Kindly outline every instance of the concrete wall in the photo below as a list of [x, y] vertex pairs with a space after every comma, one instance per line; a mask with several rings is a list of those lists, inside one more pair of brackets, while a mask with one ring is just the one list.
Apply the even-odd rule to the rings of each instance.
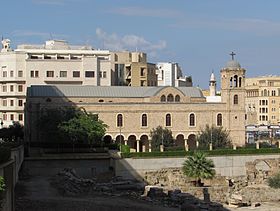
[[46, 159], [32, 159], [26, 158], [24, 162], [24, 166], [23, 167], [26, 172], [32, 177], [41, 176], [51, 177], [56, 175], [58, 173], [65, 168], [70, 168], [74, 169], [79, 176], [85, 178], [91, 178], [98, 175], [109, 171], [110, 161], [109, 159], [79, 159], [75, 160], [71, 159], [50, 159], [52, 158]]
[[7, 211], [14, 211], [14, 189], [16, 184], [18, 180], [18, 174], [24, 159], [24, 148], [25, 147], [21, 146], [11, 150], [11, 160], [7, 162], [0, 165], [0, 176], [3, 176], [5, 180], [5, 192], [3, 193], [2, 210]]
[[[128, 158], [126, 159], [121, 159], [115, 160], [114, 165], [115, 172], [116, 176], [121, 176], [127, 178], [134, 179], [138, 179], [142, 180], [143, 176], [146, 171], [152, 171], [159, 170], [165, 168], [176, 168], [181, 167], [186, 158], [148, 158], [140, 159]], [[280, 158], [280, 155], [274, 154], [276, 155], [265, 155], [231, 156], [218, 156], [208, 157], [214, 161], [216, 173], [222, 176], [226, 176], [230, 177], [235, 176], [241, 176], [246, 175], [246, 170], [245, 166], [246, 162], [252, 162], [257, 159], [261, 159]]]

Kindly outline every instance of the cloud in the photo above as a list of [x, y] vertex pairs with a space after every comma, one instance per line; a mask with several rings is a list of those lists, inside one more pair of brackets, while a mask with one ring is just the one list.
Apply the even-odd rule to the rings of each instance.
[[45, 40], [50, 39], [65, 39], [69, 36], [63, 34], [59, 34], [43, 32], [36, 31], [30, 30], [16, 30], [12, 32], [12, 35], [16, 37], [39, 37]]
[[107, 11], [109, 12], [109, 13], [122, 15], [127, 16], [132, 16], [149, 17], [168, 18], [174, 18], [183, 16], [183, 15], [180, 11], [168, 9], [162, 9], [158, 8], [154, 9], [153, 8], [137, 7], [119, 7]]
[[121, 50], [138, 50], [146, 52], [151, 56], [154, 57], [156, 56], [158, 51], [165, 49], [167, 45], [166, 41], [162, 40], [160, 40], [156, 43], [151, 43], [153, 42], [148, 41], [144, 38], [133, 34], [129, 35], [120, 36], [115, 33], [109, 34], [99, 28], [96, 29], [96, 34], [97, 38], [103, 42], [104, 48], [108, 48], [107, 49], [116, 51]]
[[239, 19], [225, 19], [207, 20], [195, 19], [187, 18], [189, 19], [169, 25], [170, 27], [181, 28], [195, 28], [216, 29], [221, 30], [219, 29], [225, 30], [243, 32], [250, 33], [261, 36], [274, 35], [280, 35], [280, 22], [276, 22], [260, 19], [241, 18]]

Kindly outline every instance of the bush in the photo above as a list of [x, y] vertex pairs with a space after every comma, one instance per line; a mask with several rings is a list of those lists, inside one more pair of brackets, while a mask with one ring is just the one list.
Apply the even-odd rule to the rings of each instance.
[[10, 148], [6, 147], [2, 147], [1, 145], [0, 150], [0, 164], [7, 162], [9, 160], [10, 160], [11, 155], [11, 151]]
[[3, 177], [1, 175], [0, 178], [0, 193], [4, 191], [5, 191], [5, 182]]
[[[210, 151], [208, 150], [201, 150], [204, 152], [209, 156], [217, 156], [236, 155], [246, 155], [267, 154], [271, 154], [280, 153], [280, 149], [276, 148], [264, 148], [260, 149], [246, 148], [242, 148], [237, 150], [229, 149], [218, 149]], [[152, 152], [148, 152], [128, 153], [123, 153], [122, 156], [124, 158], [129, 158], [133, 157], [137, 158], [148, 157], [182, 157], [191, 155], [195, 152], [193, 151], [188, 151], [181, 150], [183, 151], [168, 151], [160, 152], [156, 151]]]
[[280, 188], [280, 172], [275, 175], [275, 176], [268, 178], [268, 182], [269, 186], [276, 189], [276, 188]]
[[122, 153], [130, 153], [130, 147], [127, 145], [125, 145], [121, 144], [120, 147]]
[[172, 146], [168, 147], [165, 147], [164, 150], [167, 151], [184, 151], [185, 149], [185, 147], [181, 146]]

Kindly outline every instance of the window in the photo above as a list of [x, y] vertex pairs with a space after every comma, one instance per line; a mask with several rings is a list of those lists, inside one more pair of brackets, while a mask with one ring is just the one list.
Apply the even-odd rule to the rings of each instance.
[[60, 77], [67, 77], [67, 71], [60, 71]]
[[7, 71], [3, 71], [2, 75], [3, 77], [7, 77]]
[[147, 114], [142, 114], [142, 127], [146, 127], [147, 125]]
[[5, 99], [3, 99], [2, 104], [3, 106], [7, 106], [7, 100]]
[[95, 76], [95, 72], [93, 71], [85, 71], [85, 77], [87, 77], [94, 78]]
[[272, 90], [272, 96], [276, 96], [276, 91], [274, 90]]
[[122, 127], [123, 125], [123, 115], [122, 114], [118, 114], [117, 117], [117, 127]]
[[173, 102], [174, 100], [174, 98], [172, 94], [169, 94], [167, 97], [167, 102]]
[[140, 82], [140, 86], [145, 86], [145, 80], [141, 80]]
[[14, 77], [14, 71], [12, 69], [10, 72], [10, 77]]
[[10, 100], [10, 106], [14, 106], [14, 100]]
[[23, 77], [23, 72], [24, 71], [20, 70], [18, 72], [18, 77]]
[[30, 73], [30, 77], [32, 78], [36, 77], [34, 78], [38, 78], [39, 76], [39, 71], [38, 70], [34, 71], [36, 70], [31, 70]]
[[18, 92], [23, 92], [23, 85], [18, 85]]
[[166, 127], [171, 126], [171, 115], [170, 114], [166, 114], [166, 126], [168, 126]]
[[140, 74], [141, 76], [145, 76], [145, 68], [141, 68], [140, 70]]
[[190, 114], [189, 119], [189, 126], [195, 126], [195, 114]]
[[106, 78], [107, 76], [107, 72], [105, 70], [103, 73], [103, 78]]
[[14, 86], [12, 85], [10, 85], [10, 92], [14, 92]]
[[165, 102], [166, 101], [166, 97], [167, 96], [163, 95], [161, 97], [161, 102]]
[[222, 126], [222, 114], [218, 114], [217, 117], [217, 126]]
[[180, 102], [180, 97], [181, 96], [177, 95], [175, 97], [175, 102]]
[[23, 121], [23, 114], [19, 114], [18, 117], [18, 119], [19, 121]]
[[234, 95], [234, 100], [233, 98], [234, 103], [233, 101], [234, 104], [238, 104], [238, 95]]
[[54, 77], [54, 71], [47, 71], [46, 74], [47, 77]]
[[73, 77], [75, 77], [79, 78], [80, 76], [80, 71], [73, 71]]
[[7, 87], [8, 86], [4, 85], [2, 87], [2, 92], [7, 92]]
[[7, 120], [7, 114], [4, 113], [3, 116], [3, 120]]
[[18, 100], [18, 106], [21, 107], [23, 106], [23, 100], [19, 99], [21, 100]]
[[10, 114], [10, 120], [13, 121], [14, 119], [14, 114]]

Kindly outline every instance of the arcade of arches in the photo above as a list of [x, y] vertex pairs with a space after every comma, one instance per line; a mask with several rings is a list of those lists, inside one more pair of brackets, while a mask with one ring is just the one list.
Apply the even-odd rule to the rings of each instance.
[[[115, 140], [113, 139], [111, 135], [107, 135], [105, 136], [104, 136], [103, 140], [105, 144], [115, 143], [119, 144], [119, 143], [127, 145], [130, 147], [131, 152], [151, 152], [151, 141], [148, 136], [149, 135], [141, 135], [139, 140], [135, 135], [129, 135], [127, 139], [125, 139], [123, 135], [117, 135]], [[175, 146], [181, 147], [186, 149], [187, 150], [193, 150], [197, 148], [198, 144], [197, 145], [196, 135], [194, 134], [189, 134], [186, 139], [184, 135], [179, 133], [174, 141]]]

